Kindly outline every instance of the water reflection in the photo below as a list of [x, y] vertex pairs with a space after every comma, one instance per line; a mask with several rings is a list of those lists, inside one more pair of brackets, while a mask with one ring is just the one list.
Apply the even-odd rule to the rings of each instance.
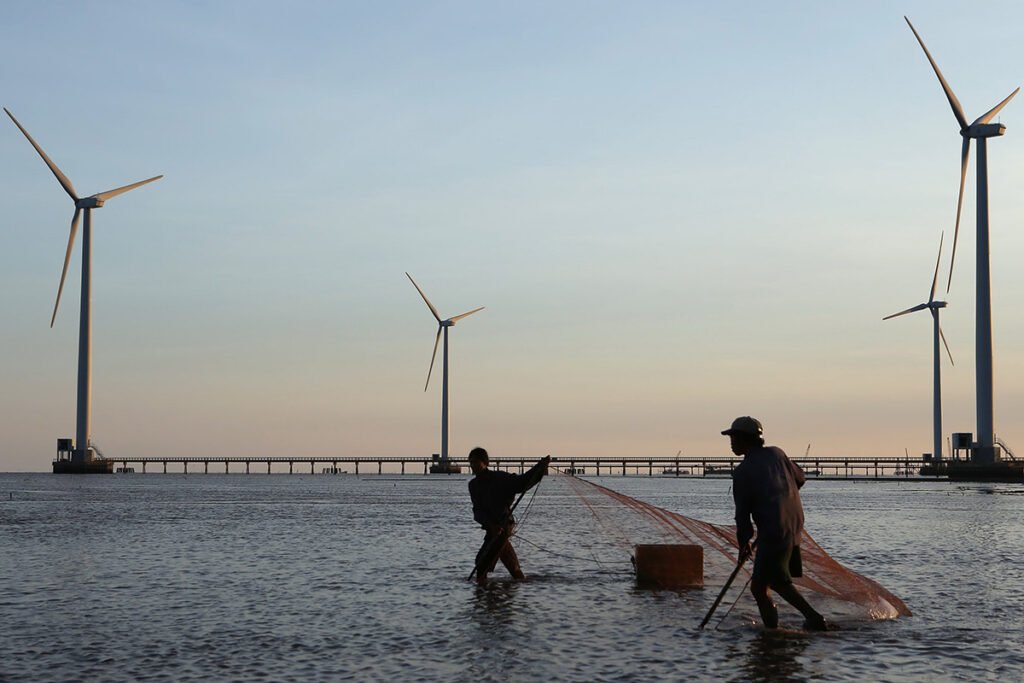
[[514, 600], [519, 582], [492, 580], [487, 587], [474, 586], [469, 608], [469, 620], [478, 627], [481, 637], [486, 637], [500, 636], [502, 631], [514, 624], [515, 608]]
[[738, 643], [730, 648], [733, 660], [740, 663], [740, 675], [737, 680], [750, 681], [763, 681], [775, 683], [787, 681], [803, 681], [808, 679], [809, 673], [804, 668], [802, 656], [813, 638], [807, 634], [784, 631], [760, 630], [747, 641]]

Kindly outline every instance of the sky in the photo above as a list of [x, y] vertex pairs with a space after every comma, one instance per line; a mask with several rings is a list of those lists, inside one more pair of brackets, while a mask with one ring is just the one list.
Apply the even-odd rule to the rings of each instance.
[[[927, 300], [942, 232], [946, 240], [938, 278], [947, 278], [959, 172], [960, 138], [952, 110], [903, 16], [910, 16], [972, 121], [1024, 82], [1024, 4], [937, 2], [517, 2], [11, 2], [0, 25], [0, 98], [85, 196], [163, 173], [164, 179], [111, 200], [93, 215], [93, 440], [107, 456], [428, 455], [440, 450], [440, 373], [423, 392], [437, 324], [404, 273], [409, 271], [444, 317], [486, 306], [451, 329], [451, 454], [481, 445], [504, 457], [728, 455], [723, 429], [739, 414], [761, 418], [768, 440], [795, 455], [918, 455], [932, 450], [932, 331], [926, 312], [883, 322], [882, 317]], [[0, 123], [0, 471], [47, 471], [59, 436], [74, 436], [81, 243], [77, 242], [56, 323], [49, 327], [74, 206], [21, 133], [6, 117]], [[1008, 133], [989, 144], [996, 434], [1024, 454], [1024, 269], [1024, 98], [1010, 103], [999, 116]], [[944, 432], [974, 432], [974, 152], [944, 328], [956, 364], [943, 363]]]

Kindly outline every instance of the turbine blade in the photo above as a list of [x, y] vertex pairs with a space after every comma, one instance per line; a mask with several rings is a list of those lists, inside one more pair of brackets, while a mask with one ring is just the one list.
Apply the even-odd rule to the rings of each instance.
[[480, 307], [475, 309], [457, 316], [450, 318], [450, 322], [453, 324], [459, 320], [469, 316], [481, 310], [486, 307]]
[[977, 124], [985, 124], [991, 121], [994, 116], [998, 114], [1001, 109], [1019, 92], [1020, 88], [1018, 87], [1000, 103], [977, 119], [972, 125]]
[[952, 90], [946, 81], [939, 68], [929, 52], [920, 36], [908, 18], [904, 17], [925, 53], [946, 95], [954, 114], [960, 126], [961, 130], [965, 130], [968, 126], [962, 107]]
[[935, 270], [929, 296], [928, 303], [931, 304], [934, 300], [937, 278], [941, 257], [942, 245], [944, 238], [944, 231], [940, 236], [940, 243]]
[[950, 269], [947, 285], [947, 294], [950, 290], [958, 238], [959, 221], [961, 216], [962, 202], [970, 148], [970, 138], [964, 137], [962, 146], [961, 165], [961, 173], [955, 227]]
[[435, 341], [432, 357], [424, 390], [426, 392], [429, 385], [430, 378], [432, 373], [432, 369], [436, 359], [436, 354], [438, 346], [442, 332], [442, 328], [443, 327], [439, 326]]
[[[955, 366], [948, 344], [942, 331], [941, 325], [939, 325], [939, 331], [940, 337], [946, 349], [948, 357], [949, 357], [951, 364]], [[937, 312], [933, 312], [937, 317]]]
[[101, 193], [95, 194], [92, 197], [101, 201], [105, 201], [143, 185], [147, 184], [162, 178], [162, 174], [154, 177], [138, 182]]
[[883, 318], [883, 320], [886, 320], [928, 308], [928, 304], [919, 304], [919, 305], [912, 307], [897, 313], [892, 314]]
[[441, 319], [436, 309], [431, 303], [415, 281], [408, 272], [405, 273], [419, 293], [434, 316], [436, 320], [440, 323]]
[[74, 188], [71, 182], [48, 156], [25, 129], [21, 125], [10, 111], [5, 108], [3, 109], [28, 140], [42, 158], [61, 185], [73, 200], [77, 201], [78, 197]]
[[66, 276], [77, 231], [81, 210], [76, 207], [71, 223], [68, 243], [55, 305], [51, 320], [50, 327], [53, 327], [55, 319], [57, 313]]

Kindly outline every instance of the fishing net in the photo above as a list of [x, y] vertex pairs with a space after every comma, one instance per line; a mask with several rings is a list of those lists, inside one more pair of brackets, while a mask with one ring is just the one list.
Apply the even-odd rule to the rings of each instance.
[[[698, 545], [703, 549], [704, 586], [716, 594], [736, 567], [738, 552], [735, 526], [708, 523], [644, 502], [582, 478], [556, 473], [552, 468], [552, 475], [543, 484], [548, 505], [560, 505], [559, 515], [564, 518], [581, 502], [596, 528], [594, 534], [583, 533], [582, 521], [573, 526], [573, 539], [560, 541], [576, 551], [575, 559], [583, 561], [580, 551], [600, 567], [621, 572], [638, 544]], [[891, 619], [912, 614], [902, 600], [876, 582], [845, 567], [829, 555], [805, 530], [801, 543], [804, 576], [794, 579], [794, 583], [811, 604], [831, 620], [839, 623], [870, 619]], [[747, 562], [736, 577], [727, 602], [744, 616], [756, 620], [756, 606], [748, 591], [743, 590], [750, 577], [751, 562]], [[529, 543], [528, 535], [517, 532], [516, 537]], [[531, 503], [520, 522], [529, 514]]]

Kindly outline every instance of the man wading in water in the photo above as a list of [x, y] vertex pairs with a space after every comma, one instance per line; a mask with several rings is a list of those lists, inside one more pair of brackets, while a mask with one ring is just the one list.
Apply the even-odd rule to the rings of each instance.
[[799, 594], [791, 579], [802, 576], [800, 545], [804, 517], [799, 491], [805, 481], [804, 473], [779, 447], [764, 447], [762, 424], [753, 417], [737, 417], [729, 428], [721, 433], [730, 437], [732, 452], [745, 458], [733, 471], [733, 491], [740, 557], [741, 562], [752, 553], [751, 540], [754, 534], [751, 517], [757, 528], [756, 552], [750, 588], [759, 610], [762, 621], [767, 628], [778, 628], [778, 610], [767, 592], [770, 588], [802, 613], [805, 618], [804, 629], [819, 631], [827, 630], [825, 619]]
[[499, 558], [515, 580], [525, 579], [519, 564], [517, 556], [509, 540], [515, 521], [510, 511], [516, 493], [524, 492], [538, 483], [547, 472], [550, 456], [541, 459], [526, 473], [519, 475], [489, 469], [489, 456], [485, 449], [478, 447], [469, 452], [469, 461], [471, 469], [475, 476], [468, 484], [473, 507], [474, 518], [486, 531], [484, 542], [476, 557], [476, 582], [483, 587], [487, 582], [487, 574], [494, 569]]

